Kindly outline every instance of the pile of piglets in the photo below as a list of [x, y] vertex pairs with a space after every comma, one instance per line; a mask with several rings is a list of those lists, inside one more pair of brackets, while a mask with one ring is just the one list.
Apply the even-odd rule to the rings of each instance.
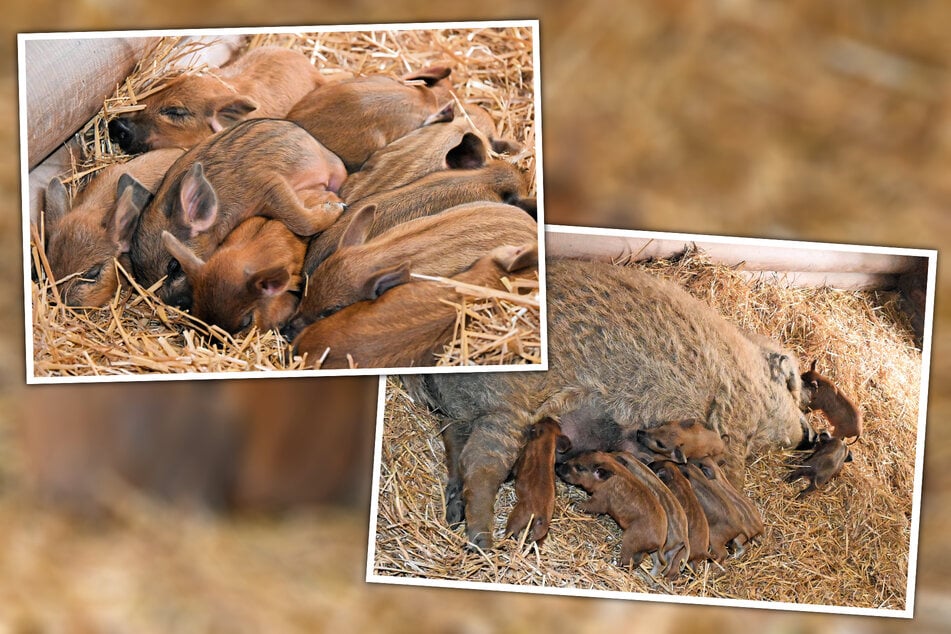
[[55, 178], [47, 188], [45, 210], [48, 261], [64, 302], [76, 306], [103, 306], [115, 295], [120, 283], [113, 259], [161, 299], [233, 334], [251, 328], [281, 330], [310, 364], [328, 368], [432, 365], [434, 352], [450, 339], [456, 315], [445, 304], [455, 293], [439, 283], [411, 278], [414, 273], [452, 278], [472, 284], [501, 288], [501, 277], [515, 273], [530, 275], [537, 267], [536, 207], [525, 174], [498, 155], [519, 153], [519, 143], [498, 137], [492, 116], [480, 106], [459, 101], [452, 88], [449, 67], [432, 67], [400, 77], [370, 75], [328, 82], [303, 54], [284, 48], [264, 47], [252, 50], [217, 72], [183, 75], [144, 101], [142, 109], [109, 122], [111, 139], [135, 158], [106, 168], [70, 203], [65, 187]]
[[[740, 329], [673, 282], [639, 269], [598, 261], [552, 258], [547, 265], [549, 368], [546, 372], [416, 375], [401, 377], [410, 397], [437, 414], [446, 453], [448, 477], [445, 490], [446, 520], [452, 526], [465, 522], [467, 543], [485, 551], [493, 546], [494, 504], [500, 485], [513, 475], [517, 502], [508, 519], [505, 534], [540, 543], [548, 533], [554, 507], [555, 476], [590, 493], [579, 509], [594, 514], [609, 514], [623, 530], [619, 563], [637, 567], [646, 555], [653, 559], [652, 574], [672, 579], [708, 560], [720, 562], [743, 555], [748, 545], [765, 531], [762, 516], [743, 490], [746, 465], [751, 458], [776, 448], [812, 452], [787, 479], [809, 478], [813, 483], [800, 496], [821, 486], [838, 473], [850, 453], [841, 438], [861, 434], [859, 410], [826, 378], [812, 370], [801, 374], [796, 356], [770, 339]], [[820, 408], [830, 420], [833, 432], [816, 435], [803, 412]]]

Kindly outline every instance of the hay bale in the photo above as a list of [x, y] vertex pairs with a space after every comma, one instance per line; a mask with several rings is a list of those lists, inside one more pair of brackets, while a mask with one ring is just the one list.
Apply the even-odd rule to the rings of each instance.
[[[33, 375], [48, 377], [303, 369], [302, 359], [291, 357], [286, 342], [277, 334], [252, 332], [235, 338], [160, 302], [150, 291], [132, 284], [103, 309], [73, 309], [59, 304], [54, 286], [42, 261], [43, 225], [30, 242], [36, 274], [32, 286], [33, 318]], [[310, 58], [328, 78], [374, 73], [400, 74], [440, 63], [453, 67], [452, 80], [459, 100], [479, 104], [494, 114], [500, 135], [518, 139], [527, 149], [511, 160], [529, 174], [532, 196], [535, 190], [533, 62], [532, 33], [529, 27], [289, 34], [258, 34], [249, 38], [246, 49], [273, 44], [299, 50]], [[77, 135], [81, 154], [72, 157], [72, 170], [62, 178], [76, 193], [99, 169], [130, 158], [112, 146], [106, 129], [109, 117], [141, 107], [137, 101], [164, 88], [169, 80], [181, 74], [203, 72], [204, 66], [182, 66], [209, 42], [184, 42], [173, 36], [157, 43], [98, 113]], [[496, 345], [495, 353], [454, 361], [450, 355], [443, 363], [514, 363], [537, 362], [538, 318], [537, 305], [533, 310], [534, 333], [525, 333], [516, 345]], [[504, 311], [523, 312], [523, 306], [504, 307]], [[519, 322], [525, 332], [526, 318]], [[119, 278], [130, 279], [123, 270]]]
[[[789, 288], [749, 280], [731, 268], [710, 264], [701, 253], [692, 252], [674, 261], [658, 261], [643, 266], [654, 274], [673, 279], [739, 326], [783, 341], [804, 359], [819, 358], [819, 365], [863, 409], [867, 431], [852, 449], [856, 458], [825, 489], [800, 501], [792, 499], [802, 484], [788, 485], [782, 481], [794, 452], [778, 452], [756, 458], [747, 469], [745, 491], [762, 513], [767, 528], [761, 542], [740, 559], [705, 566], [698, 575], [685, 575], [673, 582], [648, 580], [643, 574], [623, 570], [616, 565], [621, 531], [609, 518], [579, 514], [572, 506], [586, 494], [559, 482], [552, 526], [543, 548], [504, 540], [490, 553], [464, 552], [465, 532], [448, 528], [443, 519], [444, 453], [438, 434], [440, 420], [410, 401], [396, 378], [387, 381], [373, 570], [375, 575], [564, 588], [870, 608], [903, 609], [906, 601], [921, 360], [908, 319], [899, 307], [898, 293]], [[496, 534], [500, 535], [514, 503], [514, 488], [510, 482], [503, 486], [497, 503]], [[814, 413], [815, 427], [824, 427]]]

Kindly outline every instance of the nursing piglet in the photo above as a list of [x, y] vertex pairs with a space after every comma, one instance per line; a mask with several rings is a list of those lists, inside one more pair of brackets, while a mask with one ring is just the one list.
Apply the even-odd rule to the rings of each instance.
[[645, 554], [649, 554], [653, 560], [652, 577], [668, 565], [662, 550], [667, 539], [667, 519], [663, 507], [651, 490], [639, 480], [610, 454], [602, 452], [587, 452], [557, 466], [555, 471], [564, 481], [581, 487], [590, 494], [589, 498], [578, 505], [578, 509], [585, 513], [610, 515], [623, 530], [622, 543], [619, 563], [623, 566], [630, 564], [637, 568]]
[[205, 262], [167, 230], [162, 235], [165, 246], [181, 266], [192, 289], [192, 314], [206, 323], [217, 325], [230, 333], [237, 333], [253, 325], [261, 332], [282, 327], [296, 311], [298, 299], [294, 292], [298, 290], [301, 278], [300, 272], [305, 250], [305, 240], [294, 234], [279, 221], [257, 216], [244, 221], [230, 233], [218, 249]]
[[107, 166], [83, 189], [70, 206], [66, 189], [60, 179], [53, 179], [47, 188], [45, 196], [45, 213], [46, 253], [52, 275], [60, 287], [61, 298], [67, 305], [97, 307], [107, 304], [120, 286], [119, 274], [112, 262], [116, 258], [128, 272], [131, 267], [127, 257], [140, 211], [148, 204], [172, 163], [183, 154], [179, 149], [164, 149], [144, 154], [125, 163]]
[[761, 515], [748, 497], [733, 486], [715, 460], [708, 458], [690, 459], [691, 463], [696, 465], [709, 483], [717, 489], [726, 503], [736, 511], [740, 520], [740, 530], [736, 537], [731, 541], [735, 557], [741, 556], [745, 550], [746, 545], [763, 533], [764, 527]]
[[671, 491], [648, 466], [631, 454], [624, 452], [617, 452], [610, 454], [637, 479], [648, 488], [660, 503], [667, 517], [667, 528], [666, 539], [661, 551], [666, 562], [661, 572], [669, 579], [676, 578], [690, 557], [690, 550], [687, 517], [681, 504]]
[[564, 449], [569, 440], [560, 433], [560, 425], [549, 417], [533, 425], [529, 430], [528, 439], [513, 470], [517, 502], [507, 521], [505, 535], [519, 537], [528, 528], [527, 540], [542, 543], [549, 530], [555, 500], [554, 461], [557, 448], [560, 446]]
[[690, 483], [677, 467], [678, 463], [667, 460], [652, 462], [649, 467], [667, 487], [675, 497], [682, 507], [686, 517], [688, 529], [689, 556], [686, 563], [695, 570], [698, 564], [710, 557], [710, 529], [706, 516]]
[[655, 427], [637, 430], [636, 439], [640, 444], [650, 450], [682, 462], [683, 458], [675, 457], [678, 452], [685, 458], [701, 458], [709, 456], [719, 455], [725, 451], [726, 447], [719, 434], [696, 419], [687, 419], [678, 421], [670, 421]]
[[157, 293], [164, 302], [187, 307], [191, 304], [191, 288], [179, 263], [167, 250], [162, 235], [167, 231], [185, 245], [201, 260], [206, 260], [232, 230], [245, 220], [257, 215], [281, 220], [294, 234], [307, 237], [330, 226], [342, 211], [343, 205], [335, 194], [346, 177], [342, 162], [301, 128], [290, 122], [270, 119], [255, 119], [241, 123], [207, 139], [180, 158], [170, 169], [152, 204], [142, 216], [133, 238], [130, 254], [135, 276], [146, 288], [165, 278]]
[[204, 72], [184, 74], [170, 81], [167, 87], [137, 102], [145, 108], [114, 118], [109, 124], [110, 137], [126, 152], [133, 154], [166, 147], [191, 148], [209, 136], [248, 118], [283, 118], [295, 103], [323, 82], [321, 75], [303, 53], [280, 47], [261, 47], [250, 51], [225, 67]]

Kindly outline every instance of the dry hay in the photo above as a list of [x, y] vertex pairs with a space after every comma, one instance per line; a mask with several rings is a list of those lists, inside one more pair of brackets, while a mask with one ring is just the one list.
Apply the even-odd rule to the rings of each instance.
[[[75, 309], [60, 305], [36, 246], [43, 240], [34, 235], [31, 244], [36, 274], [32, 286], [33, 312], [34, 373], [38, 376], [64, 376], [303, 369], [303, 360], [291, 356], [284, 340], [273, 332], [232, 336], [161, 303], [151, 292], [133, 285], [102, 309]], [[302, 51], [330, 79], [370, 73], [401, 74], [442, 63], [452, 65], [452, 80], [458, 100], [481, 105], [494, 115], [500, 136], [518, 139], [526, 149], [511, 160], [530, 175], [530, 196], [535, 190], [533, 59], [531, 28], [523, 27], [428, 30], [424, 31], [341, 32], [300, 34], [261, 34], [250, 37], [247, 49], [272, 44]], [[75, 194], [100, 168], [129, 159], [110, 143], [106, 125], [111, 115], [138, 109], [137, 101], [164, 88], [168, 80], [183, 73], [203, 72], [204, 66], [181, 68], [180, 62], [207, 44], [163, 38], [75, 138], [81, 154], [72, 158], [73, 170], [62, 178]], [[444, 355], [441, 364], [539, 362], [537, 305], [533, 310], [535, 335], [522, 334], [525, 343], [506, 346], [504, 338], [480, 356]], [[523, 305], [505, 305], [503, 318], [519, 319]]]
[[[676, 261], [648, 264], [648, 270], [676, 280], [737, 324], [785, 342], [804, 359], [819, 358], [819, 367], [863, 408], [866, 426], [862, 439], [851, 447], [855, 458], [826, 488], [800, 501], [792, 498], [806, 483], [786, 484], [782, 481], [796, 452], [778, 452], [756, 458], [747, 469], [745, 490], [763, 514], [766, 535], [740, 559], [708, 565], [697, 575], [686, 575], [673, 582], [648, 580], [643, 573], [633, 574], [616, 566], [621, 532], [608, 516], [591, 517], [575, 511], [572, 505], [587, 495], [558, 481], [552, 528], [543, 546], [518, 547], [513, 540], [503, 541], [492, 553], [464, 553], [464, 531], [450, 529], [443, 520], [444, 452], [437, 431], [441, 422], [410, 401], [396, 379], [388, 379], [374, 566], [378, 575], [584, 589], [659, 593], [689, 596], [874, 608], [905, 608], [921, 357], [896, 294], [793, 288], [751, 282], [727, 267], [711, 265], [695, 252]], [[501, 535], [515, 499], [512, 483], [504, 484], [497, 501], [496, 536]], [[815, 427], [825, 426], [819, 414], [812, 414]]]

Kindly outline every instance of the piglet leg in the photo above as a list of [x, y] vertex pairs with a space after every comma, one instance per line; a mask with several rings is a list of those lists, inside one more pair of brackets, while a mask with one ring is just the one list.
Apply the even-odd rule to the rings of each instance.
[[335, 194], [325, 191], [309, 190], [299, 193], [283, 178], [277, 178], [265, 194], [265, 205], [262, 215], [280, 220], [294, 233], [303, 237], [311, 236], [327, 228], [339, 217], [345, 206]]

